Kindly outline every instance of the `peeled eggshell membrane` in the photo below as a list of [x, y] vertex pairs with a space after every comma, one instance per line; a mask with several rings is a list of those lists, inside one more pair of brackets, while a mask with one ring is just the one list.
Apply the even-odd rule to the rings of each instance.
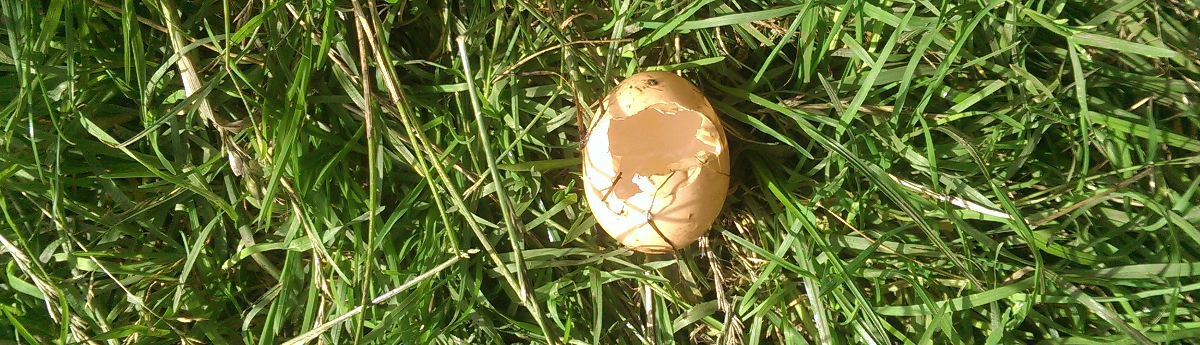
[[699, 90], [687, 80], [669, 72], [643, 72], [627, 78], [605, 97], [599, 115], [588, 132], [583, 152], [583, 173], [586, 198], [597, 221], [606, 232], [621, 243], [641, 252], [668, 252], [690, 245], [708, 230], [723, 206], [729, 183], [729, 159], [724, 131], [711, 105]]

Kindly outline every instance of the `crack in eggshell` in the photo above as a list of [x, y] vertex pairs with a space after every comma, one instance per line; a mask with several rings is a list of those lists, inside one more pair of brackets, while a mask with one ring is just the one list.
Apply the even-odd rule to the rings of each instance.
[[638, 212], [650, 211], [651, 206], [661, 208], [667, 205], [654, 205], [655, 196], [661, 199], [692, 182], [696, 175], [692, 171], [705, 166], [711, 160], [718, 156], [722, 149], [717, 127], [701, 113], [672, 102], [654, 104], [632, 115], [614, 116], [608, 129], [608, 150], [612, 157], [614, 171], [621, 172], [626, 178], [618, 179], [612, 187], [612, 195], [617, 199], [606, 202], [611, 210], [623, 215], [626, 206], [632, 206]]

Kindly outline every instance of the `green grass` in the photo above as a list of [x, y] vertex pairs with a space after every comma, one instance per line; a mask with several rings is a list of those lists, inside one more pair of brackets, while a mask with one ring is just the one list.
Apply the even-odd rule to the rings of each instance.
[[[427, 343], [718, 344], [1143, 344], [1200, 340], [1200, 82], [1200, 7], [1190, 1], [866, 2], [693, 1], [675, 5], [629, 0], [602, 4], [574, 1], [233, 1], [1, 0], [0, 5], [0, 224], [0, 344], [423, 344]], [[606, 91], [634, 71], [673, 70], [698, 84], [721, 114], [734, 155], [733, 181], [723, 213], [701, 243], [668, 255], [643, 255], [624, 249], [597, 227], [581, 194], [579, 141]]]

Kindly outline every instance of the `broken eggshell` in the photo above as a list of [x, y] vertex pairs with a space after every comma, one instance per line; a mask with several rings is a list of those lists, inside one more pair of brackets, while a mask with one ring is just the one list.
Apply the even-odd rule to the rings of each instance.
[[708, 230], [723, 206], [729, 183], [730, 164], [724, 130], [712, 106], [700, 91], [689, 81], [672, 73], [655, 71], [636, 74], [626, 79], [607, 95], [602, 104], [601, 112], [589, 130], [583, 152], [583, 173], [585, 194], [593, 214], [603, 229], [620, 243], [642, 252], [668, 252], [690, 245]]

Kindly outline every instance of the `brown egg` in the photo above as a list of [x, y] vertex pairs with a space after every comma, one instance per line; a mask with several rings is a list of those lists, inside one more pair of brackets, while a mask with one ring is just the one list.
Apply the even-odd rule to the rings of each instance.
[[711, 104], [692, 83], [672, 73], [655, 71], [639, 73], [626, 79], [607, 95], [586, 137], [583, 152], [583, 174], [585, 194], [593, 214], [603, 229], [620, 243], [642, 252], [669, 252], [692, 244], [711, 227], [723, 206], [729, 183], [730, 162], [724, 130]]

